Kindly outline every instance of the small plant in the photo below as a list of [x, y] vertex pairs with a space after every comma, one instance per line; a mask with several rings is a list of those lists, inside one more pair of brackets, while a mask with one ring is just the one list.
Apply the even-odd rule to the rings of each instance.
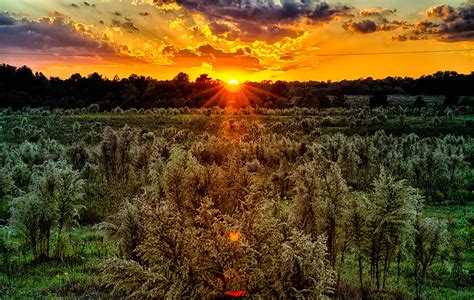
[[404, 126], [406, 123], [406, 116], [403, 114], [401, 114], [400, 117], [400, 125]]
[[122, 114], [124, 112], [122, 108], [118, 106], [113, 109], [112, 110], [113, 113]]
[[445, 110], [446, 114], [446, 115], [449, 120], [453, 120], [454, 118], [454, 111], [451, 109], [447, 109]]
[[76, 123], [75, 121], [72, 128], [74, 133], [76, 134], [80, 132], [81, 127], [80, 123], [76, 121]]
[[99, 111], [99, 105], [97, 104], [92, 104], [88, 106], [87, 111], [90, 113], [98, 113]]
[[328, 116], [326, 117], [320, 121], [320, 127], [332, 127], [334, 124], [333, 119], [330, 117]]
[[414, 100], [413, 107], [416, 108], [420, 109], [427, 106], [426, 105], [426, 104], [422, 96], [418, 96], [415, 101]]
[[255, 159], [251, 161], [246, 163], [246, 167], [248, 171], [252, 173], [257, 172], [260, 167], [260, 164], [258, 160], [256, 159]]

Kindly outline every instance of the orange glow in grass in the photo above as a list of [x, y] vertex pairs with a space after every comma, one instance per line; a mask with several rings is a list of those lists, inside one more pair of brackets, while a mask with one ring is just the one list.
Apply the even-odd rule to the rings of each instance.
[[228, 296], [235, 297], [241, 297], [245, 295], [246, 293], [247, 292], [242, 290], [240, 291], [227, 291], [224, 293]]
[[237, 242], [240, 238], [240, 232], [234, 231], [236, 232], [229, 232], [228, 237], [231, 242]]

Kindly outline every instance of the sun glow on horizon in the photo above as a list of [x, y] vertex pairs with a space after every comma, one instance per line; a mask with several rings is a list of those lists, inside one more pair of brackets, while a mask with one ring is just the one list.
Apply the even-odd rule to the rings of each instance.
[[232, 80], [229, 80], [226, 87], [229, 92], [234, 93], [238, 92], [239, 91], [241, 87], [239, 81], [235, 79], [230, 79]]

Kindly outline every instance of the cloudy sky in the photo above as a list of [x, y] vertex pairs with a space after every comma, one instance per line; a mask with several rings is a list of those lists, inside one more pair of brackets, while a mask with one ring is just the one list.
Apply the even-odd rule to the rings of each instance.
[[464, 73], [474, 72], [474, 52], [465, 49], [474, 49], [474, 0], [445, 1], [423, 0], [343, 0], [333, 1], [297, 0], [91, 0], [83, 1], [67, 0], [1, 0], [0, 5], [0, 62], [19, 66], [25, 64], [47, 75], [65, 77], [77, 72], [85, 75], [96, 71], [111, 78], [115, 75], [126, 77], [132, 73], [152, 76], [161, 79], [171, 78], [182, 70], [194, 77], [207, 72], [212, 78], [247, 80], [329, 80], [351, 79], [371, 76], [376, 78], [388, 76], [418, 76], [441, 70], [453, 70]]

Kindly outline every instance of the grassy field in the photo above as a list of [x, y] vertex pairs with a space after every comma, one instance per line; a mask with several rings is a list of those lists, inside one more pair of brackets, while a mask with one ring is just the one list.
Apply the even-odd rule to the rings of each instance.
[[[370, 135], [380, 130], [396, 136], [414, 133], [422, 137], [434, 137], [448, 134], [470, 136], [473, 129], [466, 124], [474, 121], [474, 115], [457, 115], [452, 119], [444, 115], [440, 117], [441, 124], [433, 125], [433, 118], [425, 120], [419, 116], [409, 115], [401, 122], [398, 115], [389, 116], [386, 122], [380, 123], [374, 122], [369, 118], [362, 118], [354, 125], [347, 122], [348, 116], [341, 114], [333, 114], [329, 116], [332, 123], [325, 127], [322, 122], [329, 117], [322, 115], [301, 117], [297, 116], [271, 115], [236, 115], [223, 113], [219, 115], [191, 114], [131, 114], [98, 113], [96, 114], [61, 115], [38, 116], [34, 115], [0, 115], [0, 142], [16, 144], [26, 140], [35, 141], [42, 137], [53, 139], [65, 144], [83, 140], [88, 144], [96, 144], [99, 139], [97, 133], [107, 126], [119, 129], [127, 125], [133, 128], [138, 128], [143, 132], [155, 132], [160, 134], [171, 128], [198, 133], [207, 132], [215, 134], [221, 129], [219, 124], [225, 121], [245, 122], [252, 120], [262, 124], [271, 132], [286, 135], [300, 141], [311, 142], [315, 135], [342, 133], [348, 135]], [[99, 267], [101, 257], [119, 255], [116, 245], [103, 234], [88, 226], [83, 226], [68, 232], [70, 252], [63, 260], [55, 260], [44, 263], [33, 262], [32, 257], [21, 253], [13, 254], [11, 263], [22, 268], [11, 267], [16, 271], [8, 274], [0, 274], [0, 298], [24, 298], [39, 297], [54, 298], [58, 297], [107, 298], [107, 290], [101, 285]], [[465, 249], [463, 268], [471, 271], [463, 277], [464, 283], [444, 278], [444, 286], [433, 286], [427, 295], [431, 299], [474, 299], [474, 289], [471, 281], [474, 270], [474, 244], [469, 249]], [[446, 206], [438, 205], [430, 206], [425, 209], [425, 216], [442, 216], [449, 218], [452, 231], [464, 236], [473, 236], [474, 217], [474, 201], [469, 201], [464, 205]], [[449, 270], [453, 266], [439, 264], [434, 268]], [[401, 289], [408, 283], [401, 282], [392, 284]], [[345, 273], [343, 276], [349, 279], [356, 274]], [[310, 124], [305, 127], [299, 125], [303, 120]], [[392, 296], [396, 292], [396, 288], [390, 291]], [[14, 128], [22, 128], [21, 133]], [[53, 237], [52, 243], [56, 242]]]
[[[16, 135], [12, 128], [21, 127], [25, 123], [39, 130], [43, 130], [42, 135], [57, 140], [62, 143], [68, 143], [86, 138], [85, 134], [95, 129], [100, 129], [106, 126], [114, 128], [121, 128], [126, 125], [146, 131], [157, 132], [167, 128], [183, 129], [199, 133], [206, 131], [214, 134], [219, 128], [219, 121], [232, 119], [240, 121], [256, 120], [266, 126], [271, 131], [278, 133], [290, 133], [295, 130], [294, 126], [295, 116], [289, 116], [267, 115], [209, 116], [201, 114], [158, 115], [152, 114], [129, 114], [98, 113], [100, 114], [85, 114], [66, 116], [51, 116], [47, 117], [18, 115], [0, 116], [0, 137], [3, 142], [12, 143], [17, 143], [27, 139], [36, 139], [34, 132]], [[472, 134], [472, 128], [465, 124], [474, 121], [474, 115], [460, 115], [452, 119], [442, 116], [440, 125], [433, 125], [433, 118], [425, 120], [417, 116], [407, 116], [402, 124], [398, 116], [389, 117], [385, 123], [375, 123], [369, 119], [361, 119], [359, 124], [350, 127], [347, 116], [341, 115], [330, 115], [333, 124], [329, 126], [322, 125], [317, 123], [329, 118], [325, 116], [308, 116], [304, 118], [311, 124], [306, 133], [308, 136], [312, 131], [316, 131], [320, 134], [333, 134], [338, 132], [348, 135], [358, 134], [363, 135], [369, 135], [383, 129], [387, 134], [400, 135], [414, 133], [421, 137], [434, 137], [449, 134], [468, 136]], [[283, 130], [276, 130], [271, 128], [274, 123], [282, 124]], [[80, 129], [75, 132], [74, 127], [76, 123], [80, 125]]]

